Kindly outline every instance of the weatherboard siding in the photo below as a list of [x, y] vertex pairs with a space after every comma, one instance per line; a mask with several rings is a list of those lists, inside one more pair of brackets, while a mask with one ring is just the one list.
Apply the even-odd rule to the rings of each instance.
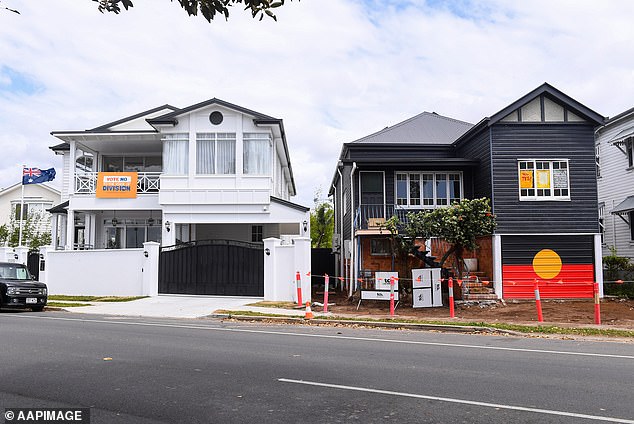
[[621, 218], [611, 213], [612, 209], [629, 196], [634, 196], [634, 168], [628, 168], [628, 162], [627, 155], [616, 146], [608, 142], [622, 131], [634, 125], [634, 112], [628, 116], [610, 123], [597, 132], [597, 143], [600, 147], [600, 161], [601, 175], [598, 179], [599, 202], [604, 203], [604, 222], [605, 228], [603, 255], [610, 255], [610, 247], [615, 246], [618, 256], [624, 256], [634, 259], [634, 244], [631, 240], [629, 227]]
[[[540, 124], [496, 124], [491, 127], [494, 211], [498, 222], [496, 233], [599, 233], [598, 222], [596, 174], [594, 140], [594, 127], [588, 124]], [[570, 201], [519, 201], [518, 160], [522, 158], [547, 159], [569, 159]]]

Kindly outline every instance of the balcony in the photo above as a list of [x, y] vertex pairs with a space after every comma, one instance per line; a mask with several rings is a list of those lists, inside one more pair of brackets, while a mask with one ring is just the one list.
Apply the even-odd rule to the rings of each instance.
[[407, 220], [407, 213], [412, 211], [412, 210], [393, 205], [377, 204], [361, 204], [356, 211], [355, 220], [355, 230], [379, 229], [385, 222], [385, 221], [393, 216], [397, 216], [399, 220], [404, 224]]
[[[137, 194], [158, 194], [160, 187], [160, 172], [138, 172], [137, 189]], [[84, 172], [86, 173], [75, 174], [75, 194], [96, 194], [97, 172]]]

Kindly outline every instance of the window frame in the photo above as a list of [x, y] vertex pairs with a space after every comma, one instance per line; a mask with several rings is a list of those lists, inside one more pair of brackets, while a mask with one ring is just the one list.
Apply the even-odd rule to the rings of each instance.
[[[198, 132], [195, 134], [196, 140], [196, 158], [195, 163], [196, 169], [195, 171], [197, 176], [228, 175], [236, 175], [236, 152], [237, 134], [230, 132], [219, 132], [215, 133], [205, 132]], [[225, 172], [219, 172], [220, 167], [219, 164], [219, 150], [218, 146], [220, 141], [233, 141], [233, 162], [232, 164], [233, 172], [223, 173]], [[199, 170], [199, 141], [206, 141], [213, 142], [213, 151], [212, 155], [213, 165], [212, 163], [213, 172], [209, 173], [204, 173]]]
[[251, 241], [255, 243], [263, 242], [263, 225], [256, 224], [251, 226]]
[[[273, 168], [273, 153], [275, 149], [273, 147], [273, 138], [271, 134], [267, 132], [244, 132], [242, 135], [243, 153], [242, 151], [243, 167], [242, 173], [246, 176], [272, 176]], [[266, 143], [266, 151], [264, 157], [262, 158], [265, 162], [263, 167], [264, 169], [260, 172], [255, 172], [249, 169], [250, 163], [247, 156], [249, 153], [247, 147], [248, 142], [259, 142]]]
[[[450, 205], [455, 201], [460, 201], [464, 199], [464, 175], [462, 171], [396, 171], [394, 178], [394, 203], [396, 207], [407, 209], [433, 209]], [[418, 202], [412, 202], [411, 196], [412, 190], [410, 175], [418, 175]], [[458, 176], [459, 188], [459, 192], [458, 197], [451, 197], [452, 191], [449, 183], [453, 181], [452, 176]], [[438, 191], [438, 185], [439, 181], [444, 181], [446, 196], [442, 199], [445, 203], [439, 202]], [[399, 197], [398, 183], [405, 180], [407, 198]], [[425, 197], [425, 182], [431, 181], [432, 191], [432, 198]], [[443, 176], [444, 180], [437, 179], [437, 176]], [[407, 203], [402, 203], [404, 199]]]
[[[566, 158], [537, 159], [533, 158], [527, 159], [521, 158], [517, 160], [517, 184], [519, 201], [571, 201], [570, 166], [570, 160]], [[567, 190], [567, 194], [555, 195], [556, 190], [554, 180], [554, 169], [565, 169], [560, 166], [565, 163], [566, 173], [566, 189], [561, 188], [558, 190]], [[522, 187], [521, 171], [532, 170], [533, 174], [532, 178], [533, 184], [532, 188]], [[549, 171], [549, 178], [548, 187], [537, 187], [537, 171], [545, 171]], [[523, 195], [522, 190], [533, 190], [532, 194], [527, 193]], [[549, 195], [539, 194], [547, 190], [551, 193]], [[523, 163], [532, 165], [529, 167], [522, 168]], [[548, 169], [543, 168], [544, 163], [548, 163]], [[559, 164], [557, 168], [553, 166], [555, 163]]]
[[[370, 256], [392, 256], [391, 248], [390, 239], [384, 237], [380, 238], [370, 238]], [[387, 244], [387, 251], [384, 249], [380, 249], [376, 250], [375, 248], [380, 246], [376, 245], [379, 241], [382, 246], [379, 247], [385, 247]]]
[[634, 167], [634, 138], [628, 138], [625, 143], [625, 150], [628, 162], [628, 169], [630, 169]]

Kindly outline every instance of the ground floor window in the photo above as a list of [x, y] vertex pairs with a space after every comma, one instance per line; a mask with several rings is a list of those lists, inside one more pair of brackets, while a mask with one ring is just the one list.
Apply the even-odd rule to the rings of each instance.
[[125, 222], [118, 222], [116, 226], [112, 226], [112, 221], [105, 221], [105, 248], [110, 249], [133, 248], [142, 248], [144, 242], [152, 241], [160, 243], [162, 233], [160, 219], [158, 224], [150, 226], [142, 220], [138, 222], [135, 220], [125, 220]]
[[374, 238], [370, 240], [370, 255], [378, 255], [383, 256], [391, 254], [391, 250], [390, 239], [386, 238]]

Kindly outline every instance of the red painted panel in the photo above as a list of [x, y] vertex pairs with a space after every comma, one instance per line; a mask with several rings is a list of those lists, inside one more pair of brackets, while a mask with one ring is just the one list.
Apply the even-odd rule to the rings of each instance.
[[537, 278], [539, 285], [541, 299], [550, 298], [593, 298], [594, 266], [591, 264], [564, 264], [559, 274], [554, 279], [541, 279], [534, 271], [532, 265], [503, 265], [503, 297], [510, 299], [514, 298], [521, 299], [530, 299], [534, 298], [534, 283]]

